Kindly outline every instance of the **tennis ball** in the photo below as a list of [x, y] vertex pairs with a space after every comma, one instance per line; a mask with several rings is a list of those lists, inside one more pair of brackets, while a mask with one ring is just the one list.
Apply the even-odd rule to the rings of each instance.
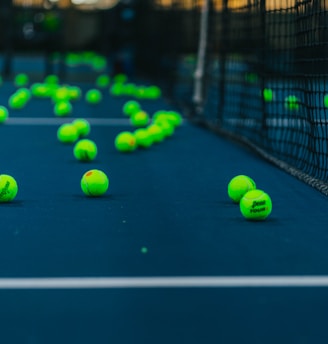
[[147, 130], [149, 134], [150, 134], [154, 143], [158, 143], [163, 141], [164, 137], [164, 132], [162, 128], [157, 124], [151, 124], [151, 125], [147, 127]]
[[0, 202], [9, 202], [13, 200], [16, 196], [18, 191], [18, 186], [16, 181], [12, 176], [4, 174], [0, 174]]
[[286, 109], [290, 110], [291, 111], [295, 111], [299, 110], [299, 99], [294, 95], [290, 95], [285, 98], [285, 102], [284, 104]]
[[54, 114], [59, 117], [62, 117], [70, 115], [72, 111], [72, 106], [70, 102], [68, 101], [63, 101], [56, 102], [54, 106]]
[[84, 137], [88, 135], [90, 133], [91, 129], [90, 124], [87, 120], [83, 119], [74, 119], [72, 123], [77, 129], [79, 136], [80, 137]]
[[155, 124], [159, 125], [163, 131], [165, 137], [168, 137], [173, 135], [175, 129], [174, 125], [171, 124], [168, 120], [163, 117], [158, 117], [152, 122]]
[[123, 106], [123, 113], [128, 116], [132, 116], [135, 113], [141, 110], [140, 105], [137, 101], [129, 100], [131, 101], [127, 101]]
[[264, 89], [263, 90], [263, 98], [265, 102], [272, 102], [273, 100], [273, 93], [272, 89], [266, 88]]
[[136, 127], [146, 127], [149, 122], [149, 115], [144, 111], [137, 111], [131, 115], [130, 120], [131, 124]]
[[116, 74], [113, 79], [114, 79], [115, 84], [116, 83], [120, 83], [122, 84], [126, 82], [127, 82], [128, 78], [125, 74], [121, 73], [117, 74]]
[[245, 193], [256, 188], [256, 185], [253, 179], [245, 175], [238, 175], [234, 177], [233, 177], [228, 184], [228, 195], [232, 201], [233, 200], [236, 203], [238, 203]]
[[73, 100], [77, 100], [81, 98], [82, 91], [81, 90], [78, 86], [71, 86], [67, 88], [68, 93], [69, 97], [69, 99], [73, 101]]
[[131, 152], [135, 150], [137, 146], [137, 142], [135, 136], [131, 133], [127, 131], [125, 131], [118, 134], [115, 139], [114, 144], [117, 150], [121, 152]]
[[100, 75], [96, 78], [96, 83], [97, 87], [102, 88], [108, 87], [109, 83], [110, 83], [110, 79], [108, 75], [104, 74]]
[[328, 95], [325, 95], [324, 98], [324, 107], [326, 107], [327, 109], [328, 105]]
[[67, 123], [65, 123], [60, 126], [57, 131], [57, 137], [60, 142], [65, 143], [69, 143], [67, 144], [74, 143], [78, 138], [78, 132], [76, 128], [73, 124]]
[[49, 84], [57, 84], [59, 83], [59, 79], [57, 75], [49, 74], [51, 75], [47, 75], [44, 79], [44, 83]]
[[27, 85], [29, 81], [29, 78], [27, 74], [24, 73], [20, 73], [16, 75], [14, 81], [15, 86], [19, 87], [23, 87]]
[[54, 90], [52, 97], [53, 102], [57, 102], [68, 101], [70, 99], [69, 94], [69, 92], [67, 88], [65, 87], [58, 87], [58, 88]]
[[166, 114], [168, 119], [170, 123], [174, 125], [174, 127], [182, 126], [181, 125], [183, 121], [183, 119], [181, 115], [181, 114], [176, 111], [168, 111]]
[[85, 100], [90, 104], [98, 104], [102, 99], [102, 94], [99, 90], [95, 89], [91, 89], [87, 91], [85, 95]]
[[122, 85], [123, 84], [117, 83], [113, 85], [112, 85], [109, 91], [111, 95], [116, 96], [121, 96], [123, 93], [124, 86]]
[[270, 214], [272, 210], [272, 201], [269, 195], [263, 191], [258, 189], [253, 190], [249, 191], [241, 198], [240, 203], [240, 210], [242, 214], [246, 219], [251, 220], [263, 220], [267, 218]]
[[0, 106], [0, 124], [5, 122], [7, 120], [9, 115], [8, 112], [7, 108], [3, 106]]
[[30, 87], [31, 93], [32, 95], [36, 97], [41, 98], [48, 97], [50, 94], [50, 89], [49, 85], [39, 83], [35, 83]]
[[147, 87], [148, 98], [149, 97], [151, 99], [157, 99], [161, 96], [161, 92], [160, 88], [154, 85]]
[[9, 97], [8, 104], [11, 109], [21, 109], [25, 106], [26, 102], [27, 101], [23, 99], [25, 98], [20, 97], [16, 92]]
[[147, 148], [151, 146], [152, 144], [152, 138], [149, 134], [147, 130], [143, 128], [139, 128], [141, 129], [137, 129], [134, 133], [134, 138], [135, 136], [137, 146], [144, 148]]
[[97, 155], [97, 147], [94, 141], [87, 139], [82, 139], [75, 144], [73, 151], [73, 153], [76, 159], [80, 161], [90, 161], [94, 160]]
[[81, 181], [81, 188], [84, 194], [88, 196], [95, 196], [93, 197], [104, 195], [108, 189], [109, 185], [109, 181], [107, 176], [103, 171], [95, 169], [87, 171], [83, 174]]

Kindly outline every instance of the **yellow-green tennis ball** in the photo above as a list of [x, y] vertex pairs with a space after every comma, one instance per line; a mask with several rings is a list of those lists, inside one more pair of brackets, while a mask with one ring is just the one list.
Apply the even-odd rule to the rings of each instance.
[[57, 131], [57, 137], [60, 142], [70, 144], [76, 142], [79, 136], [76, 128], [73, 124], [67, 123], [65, 123], [60, 126]]
[[13, 200], [16, 196], [18, 192], [18, 186], [16, 181], [12, 176], [4, 174], [0, 174], [0, 202], [9, 202]]
[[87, 161], [91, 161], [95, 159], [97, 155], [97, 146], [94, 141], [87, 139], [82, 139], [76, 143], [74, 147], [73, 152], [74, 155], [77, 160], [87, 162]]
[[70, 102], [68, 101], [58, 101], [60, 102], [56, 102], [54, 106], [54, 114], [59, 117], [64, 117], [70, 115], [72, 111], [72, 106]]
[[167, 113], [167, 117], [171, 124], [172, 124], [176, 127], [181, 126], [182, 122], [183, 122], [183, 118], [182, 118], [181, 114], [176, 111], [168, 111]]
[[7, 108], [3, 106], [0, 106], [0, 124], [5, 123], [3, 122], [7, 121], [9, 114]]
[[137, 146], [137, 142], [135, 137], [132, 133], [125, 131], [118, 134], [115, 139], [114, 144], [117, 150], [121, 152], [131, 152], [135, 150]]
[[70, 97], [69, 96], [69, 92], [67, 88], [65, 87], [58, 87], [58, 88], [54, 90], [52, 97], [53, 102], [55, 102], [68, 101]]
[[247, 192], [240, 200], [240, 210], [242, 214], [246, 219], [251, 220], [263, 220], [267, 218], [270, 214], [272, 210], [272, 201], [269, 195], [263, 191], [258, 189], [256, 189]]
[[286, 109], [287, 109], [291, 111], [295, 111], [299, 110], [299, 102], [300, 102], [298, 98], [294, 95], [290, 95], [285, 98], [285, 102], [284, 104]]
[[127, 101], [123, 106], [123, 112], [125, 115], [130, 117], [131, 116], [135, 113], [141, 110], [140, 104], [136, 101], [130, 100], [131, 101]]
[[85, 95], [85, 100], [90, 104], [98, 104], [102, 99], [102, 94], [99, 90], [95, 89], [91, 89], [87, 91]]
[[9, 107], [13, 109], [21, 109], [25, 106], [26, 102], [26, 100], [17, 93], [16, 92], [10, 96], [8, 102]]
[[244, 195], [247, 192], [256, 188], [256, 184], [253, 179], [245, 175], [240, 175], [233, 177], [228, 184], [228, 195], [233, 202], [238, 203]]
[[151, 136], [146, 129], [142, 128], [138, 129], [134, 132], [134, 138], [135, 136], [137, 146], [144, 148], [147, 148], [151, 146], [153, 141]]
[[68, 91], [69, 99], [73, 101], [76, 100], [80, 99], [82, 94], [82, 93], [81, 89], [77, 86], [71, 86], [67, 88]]
[[173, 125], [169, 122], [170, 121], [161, 117], [160, 117], [156, 119], [155, 118], [154, 124], [155, 124], [159, 125], [162, 129], [165, 137], [168, 137], [173, 135], [175, 129], [174, 125]]
[[158, 143], [163, 141], [165, 135], [163, 129], [157, 124], [152, 124], [146, 128], [148, 132], [151, 136], [154, 143]]
[[108, 189], [109, 185], [109, 180], [107, 176], [103, 171], [95, 169], [87, 171], [82, 177], [81, 182], [81, 188], [84, 194], [88, 196], [95, 197], [105, 194]]
[[90, 123], [87, 120], [83, 119], [74, 119], [72, 123], [77, 129], [79, 136], [80, 137], [84, 137], [88, 135], [90, 133], [91, 129]]
[[23, 73], [20, 73], [16, 75], [14, 81], [15, 86], [19, 87], [23, 87], [27, 85], [29, 82], [29, 78], [27, 74]]
[[131, 115], [130, 120], [131, 124], [136, 127], [143, 127], [147, 126], [150, 120], [148, 115], [147, 112], [141, 110], [136, 112]]

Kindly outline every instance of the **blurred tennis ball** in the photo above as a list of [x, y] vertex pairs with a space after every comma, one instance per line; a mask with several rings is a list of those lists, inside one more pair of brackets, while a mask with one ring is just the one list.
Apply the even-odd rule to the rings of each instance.
[[77, 129], [79, 136], [80, 137], [84, 137], [88, 135], [89, 135], [90, 131], [91, 131], [91, 127], [89, 122], [85, 119], [74, 119], [72, 123]]
[[73, 143], [78, 140], [79, 134], [78, 136], [78, 132], [76, 128], [73, 124], [67, 123], [65, 123], [60, 126], [57, 131], [57, 137], [60, 142], [69, 144]]
[[97, 146], [94, 141], [87, 139], [82, 139], [77, 142], [74, 147], [73, 152], [74, 155], [77, 160], [85, 162], [91, 161], [95, 159], [98, 153]]
[[114, 144], [117, 150], [121, 152], [131, 152], [135, 150], [137, 146], [137, 142], [135, 137], [131, 132], [125, 131], [118, 134], [115, 139]]

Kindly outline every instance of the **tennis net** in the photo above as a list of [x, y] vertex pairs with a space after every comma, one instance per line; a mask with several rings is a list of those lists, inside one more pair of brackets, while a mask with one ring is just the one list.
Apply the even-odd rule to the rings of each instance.
[[316, 0], [223, 0], [219, 2], [204, 0], [200, 14], [199, 47], [194, 79], [193, 104], [191, 114], [192, 119], [230, 137], [243, 142], [272, 162], [328, 195], [328, 162], [327, 158], [328, 122], [328, 11], [328, 2]]

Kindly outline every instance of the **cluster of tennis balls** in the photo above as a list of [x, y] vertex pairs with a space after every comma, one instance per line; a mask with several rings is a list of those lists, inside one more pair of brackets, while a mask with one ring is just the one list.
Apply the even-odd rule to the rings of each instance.
[[178, 112], [172, 111], [158, 111], [150, 118], [149, 114], [141, 108], [140, 104], [137, 101], [131, 100], [124, 103], [123, 110], [124, 115], [128, 116], [132, 126], [136, 128], [134, 131], [124, 131], [119, 133], [115, 138], [114, 144], [117, 150], [121, 152], [131, 152], [138, 148], [148, 148], [154, 144], [162, 142], [164, 139], [173, 135], [176, 128], [182, 124], [182, 117]]
[[251, 178], [245, 175], [238, 175], [233, 177], [228, 184], [228, 195], [231, 200], [235, 203], [239, 204], [240, 211], [243, 216], [248, 220], [252, 220], [256, 221], [260, 220], [264, 220], [271, 214], [272, 208], [272, 201], [269, 195], [265, 192], [263, 190], [257, 189], [255, 181]]
[[141, 85], [137, 85], [133, 83], [118, 83], [120, 82], [113, 84], [110, 89], [110, 93], [114, 96], [124, 96], [133, 97], [139, 99], [157, 99], [161, 97], [161, 92], [160, 88], [154, 85], [147, 86]]
[[[92, 140], [86, 138], [89, 134], [91, 130], [90, 123], [84, 119], [76, 119], [69, 123], [65, 123], [60, 126], [57, 131], [57, 137], [60, 142], [67, 144], [71, 144], [75, 143], [73, 149], [73, 156], [79, 161], [84, 162], [88, 162], [92, 161], [96, 158], [98, 151], [96, 143]], [[81, 179], [81, 188], [85, 195], [90, 196], [100, 196], [107, 192], [109, 185], [109, 181], [107, 176], [102, 170], [93, 169], [86, 172]]]

